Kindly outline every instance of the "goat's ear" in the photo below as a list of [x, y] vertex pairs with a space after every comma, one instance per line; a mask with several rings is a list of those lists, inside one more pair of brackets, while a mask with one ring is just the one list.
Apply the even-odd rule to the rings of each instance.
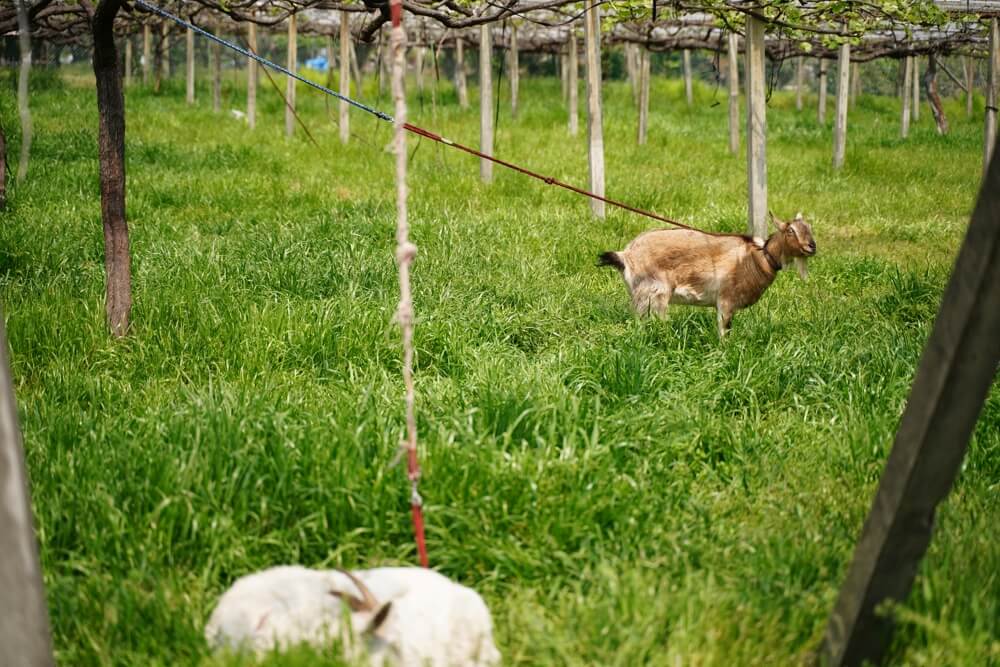
[[801, 211], [800, 211], [796, 213], [794, 220], [796, 221], [800, 221], [800, 222], [804, 220], [803, 215]]
[[377, 632], [377, 631], [387, 618], [391, 609], [391, 600], [382, 605], [375, 614], [370, 622], [364, 630], [364, 634], [371, 635]]

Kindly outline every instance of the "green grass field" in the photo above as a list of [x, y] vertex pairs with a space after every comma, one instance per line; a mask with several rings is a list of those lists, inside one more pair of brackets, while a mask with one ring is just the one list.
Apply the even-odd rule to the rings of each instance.
[[[783, 218], [802, 210], [813, 225], [819, 250], [807, 282], [785, 271], [757, 306], [737, 314], [730, 338], [719, 343], [713, 310], [676, 307], [667, 322], [635, 320], [617, 274], [593, 267], [596, 255], [657, 224], [617, 210], [596, 221], [585, 200], [498, 168], [494, 184], [482, 186], [474, 158], [425, 141], [411, 143], [410, 212], [414, 238], [418, 409], [430, 556], [434, 568], [481, 591], [491, 608], [506, 665], [797, 665], [816, 648], [867, 511], [976, 194], [982, 154], [981, 99], [972, 121], [950, 100], [951, 135], [938, 137], [926, 106], [908, 141], [899, 140], [897, 101], [865, 95], [850, 115], [846, 169], [831, 171], [831, 127], [817, 127], [813, 98], [801, 114], [788, 94], [776, 93], [768, 110], [769, 205]], [[95, 95], [85, 69], [70, 69], [63, 77], [36, 75], [33, 85], [35, 140], [28, 181], [13, 190], [0, 227], [0, 279], [58, 661], [65, 666], [239, 664], [210, 657], [200, 632], [217, 596], [239, 575], [277, 563], [355, 567], [415, 562], [404, 470], [390, 467], [404, 427], [399, 334], [392, 322], [396, 299], [394, 175], [389, 126], [352, 111], [352, 143], [338, 143], [334, 105], [300, 87], [301, 113], [321, 146], [284, 138], [281, 103], [263, 81], [259, 128], [251, 133], [227, 111], [243, 105], [243, 87], [227, 72], [224, 114], [214, 115], [205, 86], [194, 109], [185, 105], [180, 79], [157, 96], [139, 86], [127, 90], [128, 184], [135, 302], [131, 336], [113, 342], [103, 322], [103, 244], [98, 193]], [[1000, 664], [1000, 391], [993, 387], [955, 490], [941, 509], [935, 538], [900, 620], [890, 663], [912, 665]], [[699, 87], [695, 109], [687, 110], [679, 82], [657, 79], [653, 86], [649, 145], [635, 146], [636, 116], [626, 83], [609, 82], [605, 95], [608, 195], [708, 229], [745, 229], [745, 157], [727, 154], [725, 91]], [[557, 79], [524, 80], [520, 118], [501, 107], [496, 154], [574, 183], [586, 184], [586, 136], [568, 137]], [[477, 109], [461, 111], [444, 81], [437, 108], [411, 97], [412, 120], [474, 145], [478, 136]], [[15, 159], [18, 145], [13, 76], [7, 72], [0, 110]], [[308, 650], [270, 664], [335, 664]]]

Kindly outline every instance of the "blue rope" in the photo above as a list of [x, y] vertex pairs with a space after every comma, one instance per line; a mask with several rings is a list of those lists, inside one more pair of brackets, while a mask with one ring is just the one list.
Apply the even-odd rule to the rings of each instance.
[[177, 16], [165, 10], [150, 4], [142, 0], [135, 0], [135, 4], [147, 10], [173, 21], [182, 26], [191, 29], [209, 39], [238, 52], [260, 63], [295, 79], [322, 92], [345, 102], [382, 120], [389, 122], [394, 122], [394, 118], [386, 113], [368, 106], [305, 78], [271, 61], [188, 22]]

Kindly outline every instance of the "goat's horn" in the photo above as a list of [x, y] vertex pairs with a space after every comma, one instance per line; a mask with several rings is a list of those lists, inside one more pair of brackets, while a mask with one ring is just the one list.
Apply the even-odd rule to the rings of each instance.
[[355, 586], [362, 595], [363, 608], [357, 611], [375, 611], [378, 606], [377, 600], [368, 587], [358, 578], [350, 572], [343, 569], [337, 568], [337, 570], [346, 576]]

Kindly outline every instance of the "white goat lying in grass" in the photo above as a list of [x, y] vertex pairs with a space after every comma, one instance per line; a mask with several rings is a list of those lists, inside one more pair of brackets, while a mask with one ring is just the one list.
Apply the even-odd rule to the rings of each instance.
[[773, 281], [779, 270], [794, 260], [803, 280], [807, 276], [806, 258], [815, 255], [816, 247], [811, 228], [799, 213], [791, 223], [770, 216], [778, 229], [766, 240], [731, 234], [719, 234], [680, 229], [650, 231], [639, 235], [622, 251], [601, 253], [597, 266], [613, 266], [621, 273], [631, 297], [633, 309], [640, 315], [652, 313], [665, 318], [668, 304], [716, 306], [720, 338], [729, 330], [734, 311], [754, 305]]
[[297, 566], [281, 566], [242, 577], [222, 596], [205, 629], [206, 640], [215, 648], [248, 649], [258, 653], [305, 642], [319, 647], [339, 638], [349, 661], [367, 655], [371, 665], [403, 667], [488, 667], [498, 664], [500, 655], [493, 641], [491, 617], [483, 599], [474, 591], [425, 568], [380, 568], [349, 573], [341, 570], [319, 571]]

